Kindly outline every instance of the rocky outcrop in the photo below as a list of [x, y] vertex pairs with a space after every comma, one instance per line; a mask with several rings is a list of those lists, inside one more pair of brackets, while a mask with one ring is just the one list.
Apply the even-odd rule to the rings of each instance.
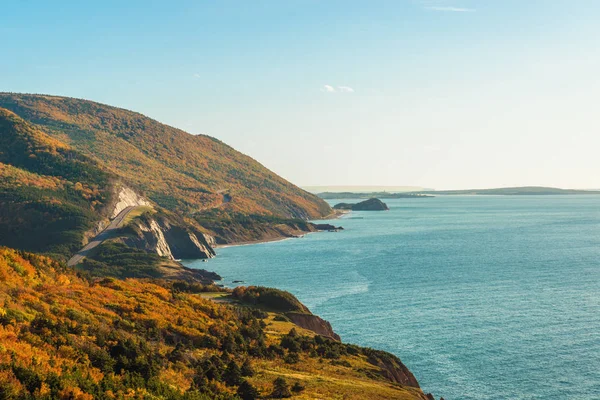
[[409, 369], [403, 364], [399, 358], [390, 353], [379, 350], [369, 349], [367, 352], [367, 362], [380, 368], [382, 375], [391, 381], [402, 385], [420, 388], [418, 381]]
[[372, 198], [355, 204], [347, 203], [342, 203], [336, 204], [333, 208], [337, 210], [367, 211], [382, 211], [389, 210], [388, 206], [380, 200], [376, 198]]
[[215, 237], [205, 233], [201, 233], [202, 236], [206, 242], [211, 248], [215, 248], [217, 246], [217, 242], [215, 238]]
[[202, 233], [193, 231], [191, 228], [187, 228], [177, 225], [173, 225], [167, 221], [163, 221], [164, 225], [163, 230], [167, 244], [168, 244], [174, 257], [177, 259], [211, 258], [215, 256], [215, 252]]
[[341, 226], [337, 227], [331, 224], [313, 224], [315, 223], [311, 224], [319, 231], [339, 231], [345, 229]]
[[215, 257], [214, 251], [203, 234], [194, 230], [190, 227], [184, 225], [173, 221], [168, 217], [161, 215], [144, 215], [134, 221], [126, 228], [122, 232], [124, 235], [122, 241], [129, 246], [151, 252], [155, 252], [159, 255], [175, 260], [180, 259], [203, 259]]
[[331, 324], [327, 321], [315, 315], [303, 313], [293, 312], [289, 312], [285, 314], [292, 322], [300, 327], [314, 332], [320, 335], [333, 339], [337, 341], [341, 341], [340, 336], [333, 331]]

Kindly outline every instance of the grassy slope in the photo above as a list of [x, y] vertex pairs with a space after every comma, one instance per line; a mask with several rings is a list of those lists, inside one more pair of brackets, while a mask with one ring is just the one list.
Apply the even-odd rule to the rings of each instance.
[[92, 228], [111, 198], [111, 178], [90, 158], [81, 154], [59, 141], [47, 135], [36, 127], [26, 122], [11, 112], [0, 107], [0, 244], [40, 252], [53, 253], [68, 256], [79, 249], [86, 231]]
[[175, 291], [168, 286], [134, 280], [107, 280], [90, 283], [49, 259], [0, 247], [0, 395], [8, 399], [39, 399], [62, 398], [90, 399], [129, 398], [202, 399], [232, 398], [238, 384], [226, 384], [226, 365], [232, 361], [238, 365], [248, 360], [254, 369], [254, 375], [245, 378], [265, 396], [271, 392], [274, 378], [284, 377], [289, 385], [298, 382], [306, 388], [294, 398], [395, 399], [425, 399], [421, 390], [392, 383], [381, 376], [380, 370], [367, 360], [379, 353], [314, 337], [310, 332], [299, 329], [292, 341], [303, 346], [296, 352], [298, 363], [286, 362], [291, 352], [282, 340], [293, 326], [288, 322], [274, 321], [275, 315], [216, 303], [194, 293]]
[[[282, 179], [251, 158], [240, 153], [216, 139], [203, 135], [195, 136], [155, 121], [140, 114], [89, 101], [51, 96], [0, 93], [0, 107], [8, 108], [27, 120], [45, 127], [49, 133], [85, 153], [98, 158], [109, 167], [111, 171], [144, 190], [151, 199], [167, 209], [188, 212], [195, 212], [220, 205], [225, 209], [250, 214], [268, 214], [285, 217], [318, 218], [328, 214], [332, 211], [324, 201]], [[223, 190], [231, 196], [231, 201], [223, 203]]]

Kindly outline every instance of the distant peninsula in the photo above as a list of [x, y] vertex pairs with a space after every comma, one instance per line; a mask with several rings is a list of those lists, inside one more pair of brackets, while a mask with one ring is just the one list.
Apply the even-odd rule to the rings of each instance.
[[372, 198], [355, 204], [346, 203], [342, 203], [336, 204], [333, 208], [337, 210], [367, 211], [384, 211], [389, 210], [388, 206], [380, 200], [376, 198]]
[[440, 195], [505, 195], [509, 196], [522, 195], [572, 195], [593, 194], [597, 195], [600, 194], [600, 190], [587, 190], [565, 189], [547, 187], [529, 186], [527, 187], [515, 187], [503, 188], [481, 189], [457, 190], [449, 190], [427, 191], [419, 192], [415, 194], [429, 195], [433, 194]]
[[388, 192], [323, 192], [316, 195], [322, 199], [356, 199], [367, 198], [365, 199], [374, 198], [394, 199], [398, 198], [431, 198], [436, 196], [423, 192], [409, 192], [411, 193], [403, 192], [398, 193]]

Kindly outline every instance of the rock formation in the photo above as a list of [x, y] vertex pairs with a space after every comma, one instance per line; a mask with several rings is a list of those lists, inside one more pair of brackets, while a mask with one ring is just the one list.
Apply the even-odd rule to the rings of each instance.
[[295, 324], [303, 328], [314, 332], [322, 336], [328, 337], [337, 341], [341, 340], [340, 336], [334, 332], [332, 326], [328, 321], [324, 320], [318, 316], [310, 314], [294, 312], [289, 312], [284, 314]]

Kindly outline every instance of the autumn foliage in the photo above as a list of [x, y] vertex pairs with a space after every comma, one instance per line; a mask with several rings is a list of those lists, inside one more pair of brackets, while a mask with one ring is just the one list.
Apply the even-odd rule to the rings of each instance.
[[203, 288], [184, 284], [152, 282], [133, 279], [119, 280], [108, 278], [90, 281], [49, 258], [0, 247], [0, 398], [20, 400], [39, 399], [238, 399], [267, 398], [273, 394], [280, 396], [289, 385], [290, 394], [326, 398], [339, 394], [349, 399], [425, 399], [420, 389], [393, 384], [378, 366], [393, 356], [323, 338], [302, 330], [290, 329], [291, 323], [277, 322], [268, 313], [252, 308], [218, 304], [202, 297]]
[[143, 191], [158, 204], [173, 211], [195, 213], [218, 206], [228, 210], [251, 214], [275, 215], [281, 217], [318, 218], [328, 214], [332, 211], [324, 201], [284, 180], [251, 158], [238, 152], [217, 139], [204, 135], [191, 135], [183, 131], [160, 123], [137, 113], [84, 100], [52, 96], [0, 93], [0, 106], [10, 110], [29, 122], [37, 124], [52, 136], [91, 157], [99, 160], [112, 172]]

